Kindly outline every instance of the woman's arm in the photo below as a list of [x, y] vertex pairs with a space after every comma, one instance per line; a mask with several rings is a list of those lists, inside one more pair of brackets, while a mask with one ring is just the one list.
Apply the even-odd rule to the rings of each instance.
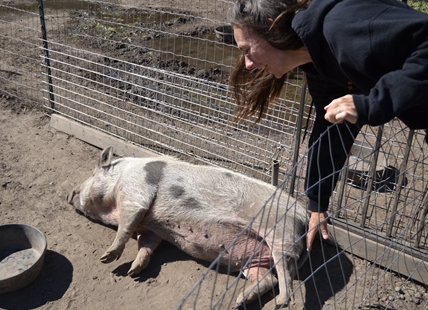
[[[356, 136], [360, 129], [359, 125], [346, 122], [339, 124], [333, 124], [324, 119], [325, 113], [324, 109], [333, 99], [341, 97], [347, 94], [350, 90], [345, 87], [347, 85], [345, 80], [342, 86], [327, 80], [317, 74], [312, 66], [306, 65], [301, 68], [306, 72], [309, 91], [311, 95], [316, 111], [316, 117], [310, 138], [305, 183], [305, 191], [308, 198], [308, 210], [312, 212], [311, 221], [308, 234], [308, 249], [310, 249], [318, 229], [313, 229], [323, 221], [325, 213], [328, 209], [329, 201], [337, 182], [340, 171], [343, 167]], [[327, 236], [325, 223], [322, 234]]]

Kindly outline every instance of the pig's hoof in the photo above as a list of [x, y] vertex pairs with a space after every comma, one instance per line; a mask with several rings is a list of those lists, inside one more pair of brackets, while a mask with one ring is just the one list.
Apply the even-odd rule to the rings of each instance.
[[142, 270], [146, 268], [150, 260], [150, 257], [146, 257], [145, 259], [140, 259], [137, 257], [133, 262], [128, 272], [128, 275], [132, 277], [138, 275]]
[[257, 283], [255, 283], [249, 287], [246, 288], [243, 293], [242, 293], [238, 296], [237, 301], [236, 300], [237, 305], [242, 305], [242, 304], [251, 302], [255, 300], [277, 285], [278, 280], [274, 277], [266, 277]]
[[100, 259], [102, 263], [109, 263], [120, 258], [120, 255], [116, 255], [115, 253], [111, 252], [106, 252]]
[[129, 276], [133, 277], [138, 275], [142, 270], [143, 269], [142, 266], [138, 265], [139, 266], [134, 266], [134, 262], [131, 267], [127, 273]]
[[276, 308], [277, 309], [281, 308], [286, 307], [288, 306], [291, 300], [291, 298], [286, 296], [282, 296], [281, 294], [277, 296], [275, 300]]

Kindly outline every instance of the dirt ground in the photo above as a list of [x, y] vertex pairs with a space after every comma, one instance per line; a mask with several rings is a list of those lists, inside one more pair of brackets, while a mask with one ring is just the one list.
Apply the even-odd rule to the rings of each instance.
[[0, 308], [9, 309], [31, 309], [35, 308], [52, 309], [116, 309], [120, 308], [133, 309], [149, 308], [154, 309], [173, 309], [206, 269], [169, 244], [163, 244], [154, 255], [149, 269], [138, 278], [132, 279], [126, 275], [137, 249], [136, 241], [131, 239], [121, 259], [108, 265], [101, 264], [99, 258], [114, 238], [115, 230], [92, 222], [75, 212], [71, 206], [66, 203], [65, 196], [70, 189], [90, 175], [99, 150], [67, 135], [50, 128], [48, 117], [37, 111], [22, 113], [11, 112], [3, 98], [0, 113], [1, 150], [0, 155], [0, 224], [21, 223], [35, 226], [47, 236], [48, 246], [44, 267], [40, 276], [29, 286], [19, 291], [0, 296]]
[[[16, 292], [0, 295], [0, 308], [7, 309], [159, 309], [175, 309], [181, 300], [205, 272], [208, 264], [195, 260], [171, 245], [163, 243], [153, 256], [148, 268], [136, 278], [127, 277], [126, 273], [137, 252], [136, 240], [130, 240], [121, 258], [110, 264], [102, 264], [98, 259], [114, 239], [115, 230], [91, 221], [74, 211], [65, 199], [67, 192], [90, 175], [99, 154], [98, 149], [64, 133], [55, 130], [49, 126], [50, 118], [37, 109], [25, 110], [19, 99], [4, 96], [0, 98], [0, 214], [0, 224], [21, 223], [35, 226], [46, 235], [48, 243], [44, 266], [40, 275], [32, 284]], [[366, 295], [367, 301], [361, 305], [377, 306], [389, 303], [389, 309], [422, 309], [428, 294], [424, 288], [377, 268], [360, 259], [343, 254], [329, 263], [302, 286], [303, 294], [297, 297], [291, 309], [322, 309], [332, 304], [332, 300], [341, 296], [342, 302], [335, 304], [336, 309], [354, 309]], [[310, 261], [303, 266], [298, 275], [303, 279], [309, 276], [311, 268], [316, 269], [323, 262], [321, 249], [318, 247]], [[211, 290], [209, 284], [200, 292], [198, 309], [208, 309]], [[205, 282], [220, 285], [226, 282], [228, 275], [210, 272]], [[264, 298], [265, 309], [272, 309], [274, 304], [272, 293]], [[333, 257], [335, 249], [326, 245], [324, 255]], [[354, 287], [356, 277], [366, 277], [367, 281], [358, 281]], [[397, 285], [403, 287], [401, 295], [394, 290]], [[258, 303], [251, 305], [246, 309], [260, 309]], [[342, 298], [344, 293], [352, 296]]]
[[[100, 150], [75, 138], [49, 127], [50, 118], [42, 112], [41, 105], [30, 105], [21, 98], [26, 96], [17, 89], [11, 89], [1, 84], [0, 89], [4, 86], [9, 93], [16, 93], [17, 97], [0, 92], [0, 224], [21, 223], [34, 226], [44, 233], [49, 243], [42, 272], [34, 282], [21, 290], [0, 296], [0, 309], [174, 309], [206, 271], [208, 263], [195, 260], [164, 241], [154, 254], [148, 268], [135, 278], [127, 277], [127, 272], [137, 252], [137, 246], [135, 238], [129, 241], [121, 258], [109, 264], [102, 264], [99, 259], [115, 238], [115, 229], [91, 221], [76, 212], [66, 201], [65, 197], [72, 188], [90, 176]], [[428, 298], [426, 286], [418, 285], [348, 254], [341, 254], [312, 275], [310, 270], [316, 270], [325, 260], [335, 255], [335, 249], [329, 246], [322, 248], [318, 244], [309, 260], [299, 271], [299, 279], [310, 278], [302, 287], [302, 291], [290, 308], [315, 310], [328, 308], [343, 309], [426, 309]], [[194, 308], [190, 302], [183, 309], [209, 309], [212, 288], [208, 285], [199, 290], [198, 305]], [[215, 283], [219, 286], [226, 284], [229, 276], [222, 272], [218, 275], [212, 270], [205, 279], [206, 284]], [[274, 294], [267, 293], [260, 304], [256, 303], [245, 309], [274, 309]], [[18, 63], [20, 59], [10, 59], [11, 66], [28, 67], [27, 71], [36, 70], [31, 62]], [[295, 287], [301, 282], [296, 279]], [[25, 54], [20, 49], [17, 54]]]

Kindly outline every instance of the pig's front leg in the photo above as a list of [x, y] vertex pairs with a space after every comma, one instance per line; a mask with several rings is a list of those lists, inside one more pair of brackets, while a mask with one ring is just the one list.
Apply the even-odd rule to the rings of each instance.
[[138, 252], [137, 256], [133, 262], [131, 267], [127, 274], [130, 276], [135, 276], [139, 274], [142, 270], [146, 268], [150, 261], [150, 256], [163, 240], [151, 231], [146, 229], [141, 230], [137, 235], [138, 247]]
[[129, 204], [122, 203], [120, 210], [121, 210], [118, 228], [115, 239], [112, 244], [109, 248], [103, 255], [100, 259], [102, 263], [109, 263], [115, 260], [119, 259], [124, 249], [126, 242], [132, 237], [138, 226], [142, 221], [148, 209], [142, 207], [139, 204], [138, 206]]

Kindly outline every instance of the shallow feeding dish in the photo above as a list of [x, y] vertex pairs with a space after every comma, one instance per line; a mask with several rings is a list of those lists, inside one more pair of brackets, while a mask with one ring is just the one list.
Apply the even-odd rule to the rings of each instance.
[[47, 247], [47, 243], [45, 235], [37, 229], [31, 226], [23, 224], [9, 224], [5, 225], [0, 225], [0, 294], [11, 292], [17, 290], [26, 286], [36, 279], [40, 273], [43, 266], [44, 258]]
[[232, 26], [226, 25], [222, 26], [220, 26], [215, 28], [215, 32], [216, 38], [219, 42], [221, 42], [229, 44], [235, 44], [234, 35], [233, 29]]

